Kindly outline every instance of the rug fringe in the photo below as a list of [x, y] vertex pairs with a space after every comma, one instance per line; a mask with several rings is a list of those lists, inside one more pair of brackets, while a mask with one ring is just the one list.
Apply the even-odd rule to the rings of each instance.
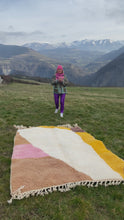
[[31, 126], [27, 126], [29, 127], [22, 125], [13, 125], [13, 127], [20, 130], [21, 129], [31, 128]]
[[[80, 128], [81, 129], [76, 122], [75, 124], [71, 125], [71, 124], [57, 125], [57, 127], [61, 127], [72, 128], [77, 127], [75, 128]], [[32, 126], [16, 125], [14, 123], [13, 127], [20, 130], [21, 129], [31, 128]]]
[[39, 196], [39, 195], [43, 196], [50, 193], [57, 191], [61, 192], [65, 192], [69, 191], [77, 186], [81, 186], [94, 187], [98, 187], [100, 185], [104, 185], [106, 187], [110, 185], [116, 185], [123, 184], [124, 186], [124, 180], [103, 180], [99, 181], [100, 180], [96, 181], [83, 181], [67, 183], [61, 185], [48, 187], [40, 189], [34, 190], [29, 191], [21, 193], [21, 189], [25, 188], [22, 186], [14, 192], [11, 195], [11, 199], [7, 201], [10, 205], [12, 203], [13, 199], [17, 199], [20, 200], [24, 198], [28, 198], [30, 196]]
[[69, 124], [57, 125], [57, 127], [61, 127], [70, 128], [70, 129], [76, 127], [76, 128], [80, 128], [81, 129], [78, 125], [77, 123], [73, 124], [74, 125]]

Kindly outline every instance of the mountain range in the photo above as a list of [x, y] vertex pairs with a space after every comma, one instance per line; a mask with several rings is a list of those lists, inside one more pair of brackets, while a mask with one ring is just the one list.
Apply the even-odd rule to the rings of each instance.
[[79, 41], [74, 41], [68, 44], [64, 42], [59, 44], [56, 44], [52, 45], [48, 43], [38, 43], [36, 42], [24, 44], [23, 46], [30, 48], [37, 51], [37, 52], [41, 52], [45, 50], [50, 50], [66, 48], [71, 49], [77, 49], [87, 51], [99, 51], [105, 53], [109, 52], [113, 50], [116, 50], [124, 46], [124, 41], [113, 41], [109, 39], [97, 40], [90, 40], [87, 39]]
[[102, 51], [92, 51], [85, 49], [87, 50], [81, 50], [78, 46], [77, 48], [69, 47], [69, 46], [64, 44], [63, 46], [61, 45], [55, 46], [57, 47], [47, 44], [43, 44], [34, 43], [30, 44], [27, 44], [23, 45], [34, 50], [40, 53], [41, 54], [46, 56], [50, 58], [58, 60], [59, 62], [70, 63], [71, 63], [77, 66], [83, 67], [89, 63], [94, 61], [96, 59], [103, 55], [105, 53]]
[[[117, 49], [118, 50], [113, 50], [108, 53], [106, 53], [101, 50], [95, 51], [87, 49], [83, 50], [79, 45], [84, 43], [83, 41], [79, 42], [74, 42], [70, 45], [67, 45], [64, 43], [55, 47], [55, 45], [43, 44], [42, 46], [42, 54], [38, 52], [39, 44], [35, 44], [35, 48], [37, 47], [37, 51], [35, 51], [32, 49], [24, 46], [4, 45], [0, 44], [0, 74], [9, 75], [11, 74], [22, 75], [33, 77], [51, 78], [54, 73], [55, 73], [57, 65], [59, 64], [63, 65], [65, 72], [70, 82], [80, 85], [93, 86], [124, 86], [123, 82], [124, 80], [124, 70], [123, 72], [124, 67], [123, 62], [124, 64], [124, 46], [122, 46], [122, 42], [118, 41], [118, 44], [113, 44], [111, 41], [105, 40], [101, 42], [95, 42], [96, 46], [100, 45], [110, 44], [114, 45], [110, 48], [121, 44], [122, 47]], [[34, 42], [32, 46], [34, 47]], [[48, 52], [49, 56], [47, 54]]]
[[58, 60], [60, 62], [67, 63], [71, 63], [76, 66], [82, 68], [83, 72], [87, 75], [87, 74], [91, 74], [97, 71], [105, 65], [121, 54], [124, 50], [124, 41], [112, 41], [108, 39], [104, 39], [106, 40], [89, 40], [75, 41], [68, 45], [66, 43], [62, 43], [57, 45], [53, 45], [46, 43], [40, 44], [42, 43], [31, 43], [23, 45], [34, 50], [50, 58]]

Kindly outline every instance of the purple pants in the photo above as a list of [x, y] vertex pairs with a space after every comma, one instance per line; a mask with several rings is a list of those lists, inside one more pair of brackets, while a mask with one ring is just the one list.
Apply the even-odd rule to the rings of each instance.
[[64, 107], [65, 95], [67, 94], [55, 94], [54, 92], [54, 97], [56, 108], [57, 110], [59, 107], [59, 96], [60, 98], [60, 106], [61, 104], [60, 112], [63, 113], [64, 111]]

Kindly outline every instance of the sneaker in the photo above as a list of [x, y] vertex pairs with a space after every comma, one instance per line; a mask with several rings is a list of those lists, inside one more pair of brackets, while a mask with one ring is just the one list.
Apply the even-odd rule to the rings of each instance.
[[55, 113], [54, 111], [55, 114], [59, 112], [57, 111], [60, 109], [55, 109]]
[[60, 117], [63, 117], [63, 113], [60, 113]]

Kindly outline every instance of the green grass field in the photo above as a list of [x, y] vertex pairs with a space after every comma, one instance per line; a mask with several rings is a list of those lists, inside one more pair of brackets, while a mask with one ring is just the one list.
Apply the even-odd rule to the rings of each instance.
[[34, 85], [20, 84], [15, 83], [7, 85], [0, 86], [0, 220], [14, 220], [18, 219], [33, 220], [37, 219], [48, 220], [81, 220], [85, 219], [98, 220], [108, 220], [113, 219], [124, 220], [124, 185], [104, 187], [103, 185], [96, 188], [89, 188], [82, 186], [76, 188], [66, 193], [56, 192], [48, 195], [36, 197], [31, 197], [27, 199], [20, 200], [13, 200], [13, 202], [10, 206], [7, 202], [10, 197], [10, 170], [11, 158], [13, 147], [13, 142], [16, 131], [13, 125], [37, 126], [42, 125], [55, 125], [66, 124], [68, 123], [72, 125], [76, 123], [83, 129], [94, 136], [96, 138], [104, 142], [105, 146], [124, 160], [124, 88], [100, 88], [78, 87], [69, 87], [65, 102], [65, 107], [64, 118], [60, 118], [59, 114], [55, 115], [54, 112], [55, 107], [54, 106], [52, 86], [48, 84], [42, 84], [38, 86]]

